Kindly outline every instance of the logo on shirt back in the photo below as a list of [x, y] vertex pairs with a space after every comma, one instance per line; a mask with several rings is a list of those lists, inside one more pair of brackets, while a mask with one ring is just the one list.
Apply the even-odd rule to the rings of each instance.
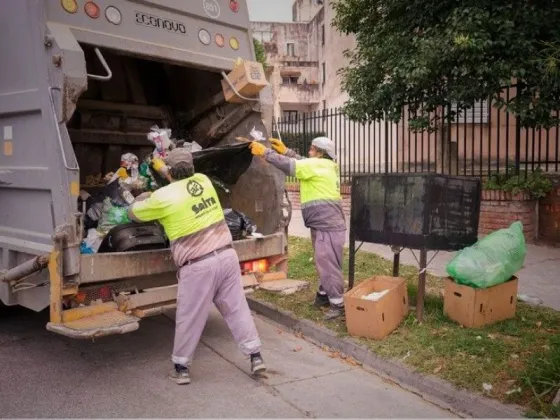
[[186, 186], [187, 190], [191, 196], [196, 197], [203, 195], [204, 189], [200, 183], [194, 180], [190, 180], [187, 184]]
[[195, 214], [196, 215], [208, 209], [210, 209], [216, 206], [218, 202], [212, 197], [208, 197], [210, 198], [204, 198], [198, 203], [193, 205], [191, 209]]

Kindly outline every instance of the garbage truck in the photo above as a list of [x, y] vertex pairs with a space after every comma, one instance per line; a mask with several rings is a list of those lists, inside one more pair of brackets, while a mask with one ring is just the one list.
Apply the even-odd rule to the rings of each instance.
[[[271, 101], [268, 88], [251, 98], [241, 94], [227, 77], [237, 59], [256, 60], [245, 0], [8, 0], [0, 3], [0, 44], [3, 57], [0, 61], [0, 301], [5, 306], [19, 305], [35, 311], [50, 310], [47, 330], [70, 337], [84, 339], [135, 331], [141, 319], [176, 306], [176, 270], [169, 249], [142, 251], [82, 254], [79, 247], [84, 236], [84, 210], [77, 204], [80, 193], [94, 187], [99, 175], [118, 168], [122, 153], [134, 153], [140, 157], [154, 150], [146, 135], [154, 125], [171, 129], [174, 137], [196, 142], [204, 148], [235, 143], [238, 136], [246, 136], [254, 129], [267, 135], [271, 121]], [[284, 189], [284, 175], [256, 157], [247, 170], [221, 199], [223, 206], [245, 213], [257, 227], [262, 236], [233, 242], [245, 272], [265, 272], [273, 267], [285, 270], [290, 207]], [[225, 100], [223, 82], [236, 93], [234, 101]]]

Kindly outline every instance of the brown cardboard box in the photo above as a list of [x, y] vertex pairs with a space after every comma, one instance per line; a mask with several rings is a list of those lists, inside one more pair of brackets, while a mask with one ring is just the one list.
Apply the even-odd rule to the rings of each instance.
[[451, 319], [466, 327], [479, 327], [514, 317], [516, 312], [518, 281], [517, 277], [512, 277], [511, 281], [485, 289], [477, 289], [467, 286], [457, 284], [450, 278], [446, 279], [445, 283], [444, 304], [444, 313]]
[[[246, 97], [251, 98], [256, 97], [263, 88], [269, 85], [263, 67], [261, 63], [249, 61], [243, 61], [238, 65], [228, 74], [228, 78], [240, 94]], [[232, 103], [243, 103], [245, 101], [236, 95], [229, 84], [224, 80], [221, 81], [225, 99], [226, 101]]]
[[[350, 335], [378, 339], [384, 338], [397, 328], [408, 313], [409, 307], [406, 281], [402, 277], [376, 276], [359, 284], [344, 295], [344, 302], [347, 328]], [[386, 290], [390, 291], [377, 301], [362, 300], [363, 296], [375, 292], [380, 292]]]

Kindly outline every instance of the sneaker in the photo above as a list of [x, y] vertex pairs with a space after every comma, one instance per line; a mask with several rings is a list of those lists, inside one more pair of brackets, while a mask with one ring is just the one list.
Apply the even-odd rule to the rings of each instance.
[[254, 353], [256, 354], [251, 354], [251, 371], [254, 375], [262, 373], [266, 370], [266, 366], [264, 362], [260, 353]]
[[323, 318], [324, 320], [328, 321], [336, 319], [345, 315], [344, 309], [344, 305], [342, 304], [339, 305], [331, 304], [328, 311], [325, 314]]
[[175, 364], [174, 368], [171, 374], [171, 378], [179, 385], [184, 385], [189, 384], [191, 383], [191, 379], [189, 373], [188, 367], [182, 365], [176, 364]]
[[329, 300], [327, 295], [325, 294], [323, 294], [317, 293], [315, 298], [314, 305], [315, 306], [319, 308], [326, 307], [330, 306], [329, 305]]

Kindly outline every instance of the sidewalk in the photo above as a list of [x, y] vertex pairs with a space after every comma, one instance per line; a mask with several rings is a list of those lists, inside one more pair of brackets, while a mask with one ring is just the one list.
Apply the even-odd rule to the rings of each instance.
[[[560, 266], [560, 249], [533, 245], [529, 244], [525, 264], [519, 274], [519, 294], [527, 295], [542, 300], [543, 304], [556, 310], [560, 310]], [[429, 263], [428, 271], [437, 276], [447, 276], [445, 266], [453, 257], [455, 253], [451, 252], [440, 252], [434, 257], [435, 252], [428, 252], [428, 259]], [[305, 228], [300, 210], [294, 210], [289, 228], [289, 235], [308, 238], [310, 237], [309, 229]], [[393, 254], [390, 247], [378, 244], [365, 243], [359, 250], [374, 253], [392, 262]], [[400, 264], [419, 266], [411, 250], [406, 249], [401, 253]], [[345, 244], [348, 245], [348, 234]], [[418, 258], [418, 251], [414, 252]]]

